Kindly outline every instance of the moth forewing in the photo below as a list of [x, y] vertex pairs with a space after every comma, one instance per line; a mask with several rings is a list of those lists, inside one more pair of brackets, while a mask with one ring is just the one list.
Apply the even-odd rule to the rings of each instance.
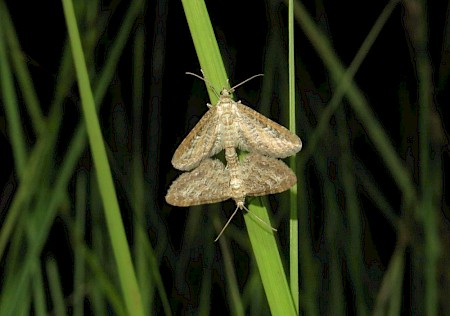
[[246, 189], [246, 196], [257, 196], [280, 193], [287, 190], [297, 183], [297, 179], [294, 173], [283, 161], [269, 157], [256, 154], [248, 154], [242, 164], [242, 168], [241, 166], [243, 182]]
[[250, 152], [254, 152], [275, 158], [285, 158], [294, 154], [301, 150], [302, 146], [301, 139], [284, 127], [238, 101], [236, 104], [238, 116], [237, 120], [239, 125], [240, 141], [239, 146], [244, 150]]
[[172, 183], [165, 198], [168, 203], [175, 206], [186, 207], [196, 205], [206, 204], [220, 202], [230, 198], [229, 184], [230, 180], [230, 176], [223, 163], [216, 159], [205, 159], [199, 166], [193, 170], [182, 174]]
[[191, 170], [197, 166], [204, 159], [216, 154], [223, 149], [221, 145], [216, 143], [218, 128], [217, 130], [219, 116], [217, 114], [217, 107], [211, 107], [203, 116], [178, 147], [175, 152], [172, 159], [172, 165], [177, 169], [185, 171]]

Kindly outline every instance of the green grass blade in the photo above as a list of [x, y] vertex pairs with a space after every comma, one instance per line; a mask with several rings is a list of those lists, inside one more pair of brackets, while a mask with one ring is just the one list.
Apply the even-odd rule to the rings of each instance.
[[203, 273], [201, 286], [200, 293], [201, 300], [197, 312], [197, 316], [204, 316], [211, 315], [211, 310], [213, 306], [212, 302], [213, 282], [213, 271], [212, 267], [215, 256], [215, 244], [209, 243], [203, 247], [204, 251], [203, 255], [204, 269], [205, 273]]
[[[277, 315], [296, 315], [294, 304], [292, 298], [273, 233], [269, 232], [251, 217], [245, 214], [245, 221], [259, 269], [268, 301], [272, 314]], [[222, 88], [226, 82], [227, 79], [225, 70], [204, 1], [200, 0], [182, 1], [182, 2], [200, 64], [206, 75], [208, 80], [217, 88]], [[269, 223], [267, 209], [259, 205], [250, 204], [249, 208], [264, 220]], [[209, 90], [211, 101], [217, 100], [217, 97]]]
[[[252, 246], [258, 267], [271, 311], [272, 315], [297, 315], [295, 307], [285, 274], [281, 259], [278, 250], [273, 232], [262, 224], [249, 213], [244, 216]], [[261, 205], [254, 203], [251, 208], [252, 213], [254, 213], [266, 223], [270, 223], [266, 209]]]
[[46, 300], [44, 295], [46, 291], [44, 284], [42, 275], [42, 271], [39, 264], [36, 262], [34, 269], [33, 289], [32, 288], [33, 294], [33, 315], [40, 316], [47, 316], [46, 305]]
[[[159, 265], [156, 256], [155, 252], [148, 238], [142, 238], [140, 239], [144, 240], [144, 250], [147, 255], [149, 264], [151, 268], [150, 273], [152, 274], [152, 278], [159, 293], [161, 301], [165, 315], [171, 316], [172, 314], [169, 298], [165, 289], [163, 279], [159, 269]], [[139, 231], [143, 234], [143, 229]]]
[[319, 263], [314, 255], [312, 241], [312, 234], [310, 225], [305, 224], [309, 223], [312, 216], [311, 211], [308, 207], [308, 193], [307, 180], [303, 177], [298, 178], [299, 207], [299, 222], [302, 223], [302, 229], [299, 230], [299, 249], [301, 261], [300, 270], [301, 268], [302, 286], [302, 296], [301, 305], [306, 315], [310, 315], [312, 316], [319, 315], [318, 308], [318, 295], [320, 275], [319, 271]]
[[100, 104], [117, 70], [117, 65], [130, 36], [133, 27], [137, 18], [142, 10], [143, 2], [142, 0], [135, 0], [131, 2], [119, 31], [108, 53], [107, 58], [100, 74], [94, 83], [95, 99], [96, 104]]
[[[11, 140], [12, 149], [16, 171], [20, 178], [22, 177], [26, 162], [27, 157], [25, 135], [24, 137], [23, 125], [20, 118], [19, 107], [10, 63], [8, 57], [3, 24], [5, 23], [2, 18], [0, 21], [0, 87], [2, 94], [4, 107], [7, 120], [8, 135]], [[1, 17], [5, 14], [0, 14]]]
[[367, 305], [365, 299], [365, 287], [363, 282], [366, 275], [364, 263], [362, 256], [363, 250], [362, 238], [363, 234], [361, 212], [358, 201], [355, 177], [353, 172], [354, 164], [352, 160], [349, 130], [345, 116], [344, 109], [340, 108], [336, 114], [336, 121], [338, 132], [339, 147], [341, 152], [339, 162], [339, 170], [341, 170], [339, 174], [343, 186], [345, 197], [345, 207], [349, 233], [347, 237], [346, 247], [349, 276], [352, 283], [356, 314], [363, 316], [368, 314]]
[[[130, 314], [126, 312], [126, 308], [118, 290], [114, 283], [112, 281], [110, 276], [106, 273], [105, 268], [100, 261], [101, 259], [96, 252], [91, 250], [84, 244], [80, 244], [81, 252], [88, 268], [89, 268], [87, 273], [93, 274], [93, 278], [91, 278], [92, 283], [89, 285], [92, 290], [90, 292], [90, 301], [95, 315], [106, 315], [106, 303], [108, 302], [114, 312], [114, 315], [124, 316]], [[92, 302], [97, 299], [97, 302]], [[98, 311], [102, 309], [102, 312]]]
[[145, 232], [147, 220], [145, 212], [148, 211], [145, 204], [145, 187], [144, 172], [142, 162], [142, 146], [141, 142], [142, 132], [143, 85], [144, 71], [144, 57], [145, 37], [143, 25], [139, 25], [134, 39], [133, 72], [133, 136], [132, 143], [133, 149], [131, 166], [132, 170], [132, 177], [131, 181], [132, 193], [132, 206], [135, 217], [134, 227], [136, 231], [133, 250], [134, 252], [137, 277], [142, 296], [142, 301], [145, 313], [148, 314], [152, 304], [154, 282], [151, 277], [151, 270], [158, 269], [158, 266], [149, 265], [147, 258], [145, 243], [148, 242]]
[[387, 199], [385, 195], [382, 191], [380, 187], [378, 187], [376, 182], [370, 174], [366, 167], [359, 161], [354, 157], [356, 161], [356, 166], [355, 170], [359, 183], [361, 183], [361, 188], [365, 194], [374, 204], [378, 209], [383, 216], [389, 223], [392, 229], [398, 230], [399, 221], [399, 217], [396, 213], [394, 208]]
[[[434, 179], [444, 179], [439, 170], [443, 170], [439, 155], [432, 153], [430, 147], [433, 140], [430, 132], [431, 126], [436, 123], [432, 120], [432, 113], [434, 109], [433, 100], [435, 99], [433, 83], [434, 79], [433, 69], [429, 55], [428, 40], [427, 8], [424, 3], [408, 1], [405, 3], [408, 22], [407, 27], [411, 42], [414, 48], [414, 60], [416, 65], [419, 102], [419, 158], [420, 186], [422, 197], [421, 205], [416, 208], [416, 215], [422, 223], [424, 231], [424, 253], [425, 259], [423, 263], [418, 258], [416, 265], [422, 265], [425, 285], [424, 310], [426, 315], [435, 315], [439, 314], [438, 308], [439, 304], [438, 262], [441, 255], [441, 242], [439, 234], [440, 227], [439, 223], [440, 206], [441, 202], [438, 193], [442, 184]], [[414, 13], [410, 8], [414, 7]]]
[[[27, 280], [33, 273], [33, 267], [37, 257], [41, 251], [59, 207], [66, 197], [66, 189], [81, 155], [85, 149], [86, 143], [85, 123], [81, 120], [72, 139], [69, 143], [68, 150], [62, 161], [62, 165], [58, 170], [52, 193], [45, 195], [50, 197], [48, 204], [40, 214], [31, 225], [36, 227], [33, 238], [34, 242], [30, 245], [20, 270], [15, 277], [15, 282], [4, 286], [0, 300], [0, 315], [7, 315], [13, 313], [16, 306], [27, 294]], [[40, 186], [34, 185], [35, 181], [39, 181], [38, 172], [34, 177], [32, 171], [42, 169], [36, 166], [38, 161], [51, 159], [48, 155], [51, 151], [48, 147], [54, 147], [57, 139], [59, 126], [61, 122], [61, 109], [63, 101], [72, 85], [73, 77], [72, 57], [67, 47], [65, 51], [58, 76], [58, 82], [48, 121], [48, 133], [40, 137], [30, 156], [28, 164], [32, 165], [24, 173], [28, 175], [24, 180], [30, 179], [29, 185], [19, 189], [9, 210], [0, 235], [0, 257], [2, 257], [4, 249], [17, 217], [17, 212], [26, 201], [20, 201], [24, 199], [29, 199]], [[122, 29], [131, 30], [130, 24], [125, 23], [115, 40], [101, 73], [99, 77], [102, 81], [111, 82], [114, 73], [110, 69], [115, 67], [118, 61], [117, 57], [123, 49], [127, 36], [122, 34]], [[95, 91], [95, 99], [100, 105], [107, 89], [100, 89], [108, 84], [98, 85]], [[127, 12], [125, 21], [129, 21], [131, 16], [137, 16], [136, 2], [133, 2]], [[15, 202], [19, 205], [14, 206]]]
[[[205, 74], [207, 80], [211, 82], [215, 89], [220, 89], [226, 86], [228, 77], [223, 63], [220, 52], [206, 7], [204, 0], [182, 0], [182, 2], [185, 13], [200, 65]], [[213, 104], [218, 100], [217, 97], [212, 90], [208, 88], [210, 99]]]
[[47, 260], [46, 267], [50, 292], [52, 300], [53, 312], [54, 314], [59, 316], [66, 315], [66, 310], [64, 302], [63, 293], [62, 287], [60, 282], [60, 278], [56, 262], [53, 258], [49, 258], [51, 259]]
[[10, 51], [10, 56], [21, 92], [27, 108], [35, 134], [43, 134], [45, 127], [45, 120], [41, 110], [41, 106], [36, 93], [31, 76], [25, 63], [26, 59], [20, 46], [17, 35], [7, 8], [3, 2], [0, 2], [0, 11], [2, 16], [4, 31], [4, 36], [5, 34]]
[[[222, 253], [224, 266], [227, 279], [227, 283], [229, 299], [231, 307], [230, 311], [232, 315], [241, 316], [245, 315], [244, 308], [240, 293], [235, 271], [233, 265], [234, 260], [225, 238], [219, 239], [220, 248]], [[213, 222], [216, 229], [220, 229], [221, 225], [219, 219], [216, 217], [214, 217]]]
[[72, 240], [74, 256], [74, 268], [73, 283], [74, 283], [73, 316], [82, 316], [84, 309], [84, 302], [86, 278], [84, 255], [84, 248], [81, 246], [84, 241], [85, 232], [87, 197], [86, 195], [87, 181], [85, 173], [81, 172], [80, 173], [77, 178], [76, 187], [76, 197], [75, 212], [76, 210], [73, 236]]
[[328, 301], [327, 312], [328, 315], [332, 314], [336, 316], [346, 315], [346, 305], [344, 286], [343, 280], [345, 277], [342, 272], [343, 268], [342, 266], [343, 262], [339, 249], [340, 249], [340, 233], [344, 228], [342, 224], [342, 220], [340, 214], [338, 202], [335, 195], [335, 186], [328, 176], [328, 161], [326, 157], [318, 152], [315, 153], [316, 161], [322, 177], [324, 180], [324, 195], [326, 215], [324, 225], [326, 245], [329, 259], [329, 283], [328, 288], [330, 289], [329, 296], [326, 300]]
[[[297, 183], [289, 189], [290, 199], [290, 222], [289, 220], [290, 232], [289, 236], [290, 244], [289, 255], [290, 283], [291, 292], [297, 313], [299, 315], [299, 231], [297, 193]], [[289, 53], [288, 51], [289, 65], [289, 127], [290, 131], [296, 134], [296, 103], [295, 96], [296, 92], [295, 85], [295, 62], [294, 39], [294, 7], [293, 0], [289, 0], [288, 13]], [[290, 157], [290, 167], [296, 174], [296, 156]]]
[[83, 114], [86, 121], [86, 125], [88, 136], [97, 176], [100, 191], [103, 203], [106, 221], [118, 270], [119, 278], [127, 309], [130, 315], [144, 315], [143, 307], [141, 301], [140, 294], [131, 259], [130, 250], [128, 246], [115, 190], [98, 119], [94, 99], [92, 93], [84, 56], [73, 7], [73, 5], [70, 0], [63, 0], [62, 2], [72, 49], [82, 103]]
[[395, 249], [392, 256], [388, 267], [384, 275], [374, 304], [373, 313], [374, 316], [382, 316], [386, 315], [393, 316], [401, 314], [403, 279], [405, 264], [405, 246], [406, 238], [405, 234], [406, 232], [404, 224], [400, 229], [400, 235], [398, 244]]
[[38, 143], [36, 144], [24, 169], [24, 173], [28, 176], [24, 178], [15, 194], [12, 202], [0, 231], [0, 258], [3, 257], [4, 251], [16, 224], [24, 205], [26, 205], [34, 195], [36, 188], [39, 188], [40, 172], [44, 163], [48, 159], [49, 141], [45, 139], [39, 139]]

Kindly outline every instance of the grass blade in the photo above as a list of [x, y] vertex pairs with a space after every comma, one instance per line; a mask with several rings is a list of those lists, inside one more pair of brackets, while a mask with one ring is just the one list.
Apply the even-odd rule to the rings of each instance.
[[[5, 40], [4, 27], [0, 24], [0, 86], [3, 97], [3, 99], [7, 121], [8, 135], [11, 140], [12, 148], [16, 171], [20, 179], [23, 174], [27, 158], [25, 136], [24, 137], [23, 125], [20, 118], [19, 107], [13, 77], [7, 52], [7, 49]], [[0, 19], [2, 24], [4, 19]], [[4, 15], [3, 11], [0, 16]]]
[[[299, 234], [298, 230], [299, 226], [298, 217], [297, 188], [297, 183], [289, 190], [290, 198], [290, 232], [289, 236], [290, 244], [289, 255], [290, 265], [290, 287], [297, 314], [299, 314]], [[289, 53], [288, 51], [289, 65], [289, 127], [290, 131], [296, 134], [296, 104], [295, 95], [296, 91], [295, 86], [295, 72], [294, 37], [294, 7], [293, 0], [289, 0], [288, 13]], [[290, 159], [290, 167], [296, 174], [296, 156], [292, 156]]]
[[[244, 216], [253, 250], [255, 255], [256, 260], [271, 311], [272, 315], [297, 315], [280, 256], [278, 250], [273, 232], [269, 230], [258, 221], [253, 218], [251, 214], [246, 214]], [[262, 205], [254, 203], [250, 210], [267, 223], [270, 223], [267, 211]], [[259, 199], [254, 199], [258, 201]]]
[[[272, 314], [277, 315], [296, 315], [295, 308], [275, 240], [273, 232], [269, 232], [250, 216], [247, 213], [244, 217], [252, 245], [263, 283], [265, 291]], [[200, 0], [182, 0], [183, 5], [196, 51], [202, 68], [209, 81], [216, 87], [222, 88], [227, 81], [227, 77], [221, 56], [204, 1]], [[269, 223], [267, 209], [260, 205], [249, 204], [249, 209], [262, 219]], [[209, 93], [212, 103], [218, 99], [211, 90]]]
[[87, 71], [74, 11], [73, 5], [70, 0], [63, 0], [62, 2], [72, 49], [82, 103], [83, 114], [85, 119], [88, 136], [95, 167], [107, 225], [118, 270], [119, 278], [127, 310], [130, 315], [144, 315], [140, 294], [131, 259], [130, 250], [128, 246], [115, 190], [99, 123], [94, 100]]

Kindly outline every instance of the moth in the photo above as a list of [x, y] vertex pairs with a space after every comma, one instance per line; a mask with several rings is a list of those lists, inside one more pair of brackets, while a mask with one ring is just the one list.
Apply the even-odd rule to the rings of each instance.
[[297, 178], [290, 168], [282, 161], [275, 158], [269, 157], [254, 153], [250, 153], [245, 157], [243, 161], [228, 162], [226, 167], [220, 160], [208, 158], [200, 162], [199, 166], [191, 171], [181, 174], [171, 185], [165, 198], [168, 204], [183, 207], [220, 202], [232, 198], [236, 204], [236, 209], [220, 233], [216, 240], [220, 237], [226, 227], [238, 210], [248, 210], [245, 206], [245, 198], [248, 196], [258, 196], [283, 192], [291, 187], [297, 182]]
[[[219, 95], [219, 100], [215, 106], [207, 104], [209, 109], [177, 148], [172, 159], [172, 165], [178, 170], [189, 171], [199, 165], [201, 161], [218, 153], [226, 147], [234, 147], [245, 151], [275, 158], [284, 158], [293, 155], [302, 149], [302, 143], [299, 137], [284, 127], [278, 124], [238, 101], [232, 100], [231, 95], [237, 87], [259, 75], [256, 75], [229, 89], [223, 88]], [[204, 78], [192, 73], [187, 73], [195, 76], [207, 82]]]

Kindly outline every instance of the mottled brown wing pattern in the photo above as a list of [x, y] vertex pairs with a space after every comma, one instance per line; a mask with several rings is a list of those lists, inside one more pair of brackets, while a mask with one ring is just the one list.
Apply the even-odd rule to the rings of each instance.
[[[230, 187], [230, 175], [223, 163], [216, 159], [206, 159], [196, 168], [179, 176], [171, 185], [166, 196], [166, 201], [171, 205], [183, 207], [220, 202], [233, 197]], [[258, 196], [279, 193], [288, 189], [297, 182], [296, 175], [291, 171], [285, 163], [277, 159], [256, 154], [249, 154], [243, 161], [239, 163], [239, 176], [242, 181], [243, 190], [246, 196]]]
[[176, 150], [172, 159], [172, 165], [177, 169], [185, 171], [191, 170], [197, 166], [203, 159], [213, 156], [223, 149], [222, 145], [220, 132], [221, 130], [218, 125], [220, 123], [216, 106], [209, 109], [182, 142]]
[[284, 158], [293, 155], [302, 149], [302, 143], [299, 137], [289, 131], [289, 130], [239, 102], [237, 102], [238, 114], [237, 122], [240, 135], [239, 144], [239, 148], [249, 152], [256, 152], [263, 155], [278, 158]]
[[229, 199], [231, 194], [229, 185], [230, 181], [230, 176], [228, 171], [222, 162], [216, 159], [205, 159], [198, 167], [191, 171], [182, 174], [174, 181], [170, 187], [166, 196], [167, 203], [176, 206], [184, 207], [196, 205], [220, 202]]
[[258, 196], [279, 193], [288, 189], [294, 185], [297, 181], [296, 175], [292, 171], [283, 161], [277, 159], [256, 154], [248, 154], [245, 158], [241, 165], [242, 180], [245, 188], [246, 196]]
[[[173, 182], [166, 196], [166, 201], [170, 204], [177, 206], [188, 206], [219, 202], [231, 198], [236, 201], [238, 208], [245, 208], [244, 203], [245, 196], [257, 196], [278, 193], [286, 190], [296, 183], [296, 176], [284, 163], [276, 158], [285, 158], [298, 152], [302, 147], [302, 143], [299, 137], [285, 128], [239, 102], [235, 102], [230, 98], [229, 91], [224, 89], [217, 105], [209, 109], [175, 151], [172, 161], [173, 167], [185, 171], [193, 170], [183, 174]], [[226, 145], [225, 156], [227, 163], [227, 168], [218, 160], [209, 158], [222, 150]], [[251, 152], [244, 161], [238, 162], [235, 147]]]

